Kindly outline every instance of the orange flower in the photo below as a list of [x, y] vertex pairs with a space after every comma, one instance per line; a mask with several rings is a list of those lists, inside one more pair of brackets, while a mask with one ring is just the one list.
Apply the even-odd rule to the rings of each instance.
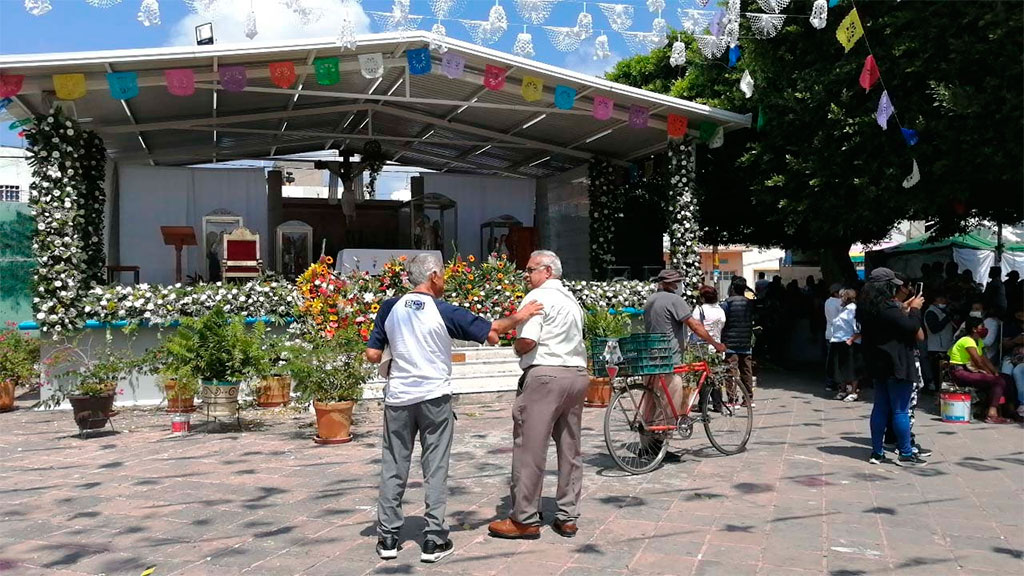
[[328, 256], [325, 259], [326, 263], [328, 264], [332, 264], [334, 261], [332, 257]]
[[475, 258], [474, 255], [470, 254], [467, 259], [468, 259], [469, 262], [475, 262]]
[[399, 257], [399, 261], [404, 262], [407, 260], [407, 256], [406, 255], [402, 255], [400, 256]]
[[505, 276], [501, 273], [498, 273], [497, 275], [497, 279], [502, 280], [504, 277]]

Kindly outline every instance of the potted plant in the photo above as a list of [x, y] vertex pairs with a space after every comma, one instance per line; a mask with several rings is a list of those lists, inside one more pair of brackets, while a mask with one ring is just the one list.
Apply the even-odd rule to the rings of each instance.
[[584, 319], [584, 336], [586, 347], [589, 352], [590, 380], [585, 399], [585, 406], [592, 407], [606, 407], [610, 400], [611, 392], [611, 385], [604, 368], [604, 361], [602, 356], [604, 352], [604, 346], [608, 339], [621, 338], [630, 335], [630, 320], [626, 314], [612, 314], [607, 310], [601, 309], [588, 312]]
[[259, 349], [258, 357], [254, 363], [252, 371], [260, 377], [253, 385], [253, 393], [257, 406], [263, 408], [278, 407], [288, 404], [290, 400], [292, 382], [287, 370], [286, 354], [284, 346], [284, 338], [270, 334], [268, 330], [262, 333], [264, 338]]
[[39, 360], [40, 347], [38, 339], [23, 333], [12, 327], [0, 331], [0, 413], [14, 409], [15, 392], [17, 385], [33, 385], [38, 379], [37, 364]]
[[244, 380], [253, 375], [259, 361], [261, 340], [265, 325], [259, 322], [252, 328], [247, 327], [243, 318], [228, 316], [221, 307], [217, 306], [208, 313], [198, 318], [184, 318], [175, 333], [168, 337], [164, 346], [176, 376], [186, 375], [200, 379], [203, 410], [208, 416], [219, 418], [233, 418], [237, 416], [239, 387]]
[[319, 444], [339, 444], [351, 441], [352, 413], [356, 402], [362, 398], [364, 384], [372, 377], [374, 369], [363, 357], [363, 343], [355, 325], [342, 326], [330, 340], [301, 341], [293, 344], [288, 366], [301, 402], [306, 403], [312, 401], [316, 415], [317, 435], [313, 440]]
[[80, 430], [102, 429], [113, 414], [114, 395], [124, 393], [117, 388], [119, 380], [128, 377], [139, 364], [128, 351], [115, 350], [107, 346], [90, 358], [82, 351], [69, 346], [52, 354], [44, 364], [53, 368], [49, 373], [53, 384], [48, 397], [35, 405], [44, 408], [55, 408], [66, 400], [70, 402], [74, 419]]
[[148, 373], [156, 376], [158, 382], [164, 391], [166, 402], [166, 413], [188, 413], [196, 410], [194, 400], [199, 388], [198, 383], [198, 378], [190, 372], [190, 365], [181, 358], [169, 353], [165, 343], [157, 347], [147, 350], [140, 362], [140, 367]]

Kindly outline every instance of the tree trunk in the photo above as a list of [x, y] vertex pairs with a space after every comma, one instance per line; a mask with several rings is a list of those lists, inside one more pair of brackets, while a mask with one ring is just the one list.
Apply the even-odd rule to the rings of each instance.
[[857, 280], [856, 270], [849, 256], [851, 242], [839, 242], [824, 247], [821, 251], [821, 269], [826, 286], [835, 283], [841, 283], [848, 286]]

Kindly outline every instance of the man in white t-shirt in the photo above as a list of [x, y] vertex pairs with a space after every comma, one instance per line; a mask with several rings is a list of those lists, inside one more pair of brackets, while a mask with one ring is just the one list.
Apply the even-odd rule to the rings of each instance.
[[[824, 340], [826, 348], [826, 367], [829, 365], [829, 361], [828, 352], [830, 348], [830, 344], [833, 334], [833, 322], [843, 310], [842, 301], [839, 295], [843, 287], [841, 284], [837, 283], [830, 286], [830, 297], [824, 302], [824, 313], [826, 321], [825, 326]], [[826, 368], [826, 390], [832, 391], [837, 390], [840, 383], [833, 382]]]
[[544, 306], [543, 313], [528, 320], [518, 328], [515, 350], [524, 371], [513, 408], [513, 447], [511, 481], [511, 508], [509, 518], [493, 522], [488, 526], [491, 536], [510, 539], [535, 539], [540, 537], [540, 506], [548, 447], [551, 440], [555, 441], [558, 465], [558, 482], [556, 496], [558, 510], [551, 529], [563, 537], [576, 536], [582, 484], [581, 420], [584, 399], [589, 381], [583, 334], [583, 310], [573, 295], [561, 282], [562, 266], [557, 254], [546, 250], [539, 250], [532, 253], [526, 269], [531, 290], [523, 301], [535, 300]]
[[517, 313], [492, 322], [440, 299], [444, 292], [444, 268], [439, 258], [432, 254], [419, 254], [406, 265], [410, 281], [416, 287], [406, 295], [383, 301], [367, 344], [366, 357], [372, 363], [382, 362], [386, 346], [391, 353], [385, 397], [381, 475], [379, 487], [377, 555], [383, 559], [396, 559], [399, 547], [398, 536], [404, 521], [401, 505], [407, 482], [415, 438], [419, 435], [425, 486], [426, 524], [420, 561], [433, 563], [454, 552], [445, 516], [449, 459], [454, 427], [451, 400], [451, 351], [453, 339], [495, 344], [499, 336], [538, 313], [544, 307], [529, 300]]

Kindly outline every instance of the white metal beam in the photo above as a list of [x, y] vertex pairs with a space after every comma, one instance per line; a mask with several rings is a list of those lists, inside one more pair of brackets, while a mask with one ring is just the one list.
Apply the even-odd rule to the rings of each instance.
[[398, 145], [387, 142], [382, 142], [382, 148], [405, 153], [424, 157], [443, 162], [461, 165], [485, 171], [521, 178], [527, 178], [528, 176], [506, 169], [492, 166], [482, 163], [470, 160], [456, 160], [450, 157], [430, 152]]
[[271, 112], [225, 116], [217, 118], [199, 118], [165, 121], [141, 124], [136, 125], [98, 126], [94, 129], [98, 132], [113, 134], [137, 131], [147, 131], [204, 126], [215, 126], [274, 119], [313, 116], [368, 109], [374, 105], [370, 104], [347, 104], [333, 106], [307, 108], [296, 110], [286, 111], [280, 110]]

